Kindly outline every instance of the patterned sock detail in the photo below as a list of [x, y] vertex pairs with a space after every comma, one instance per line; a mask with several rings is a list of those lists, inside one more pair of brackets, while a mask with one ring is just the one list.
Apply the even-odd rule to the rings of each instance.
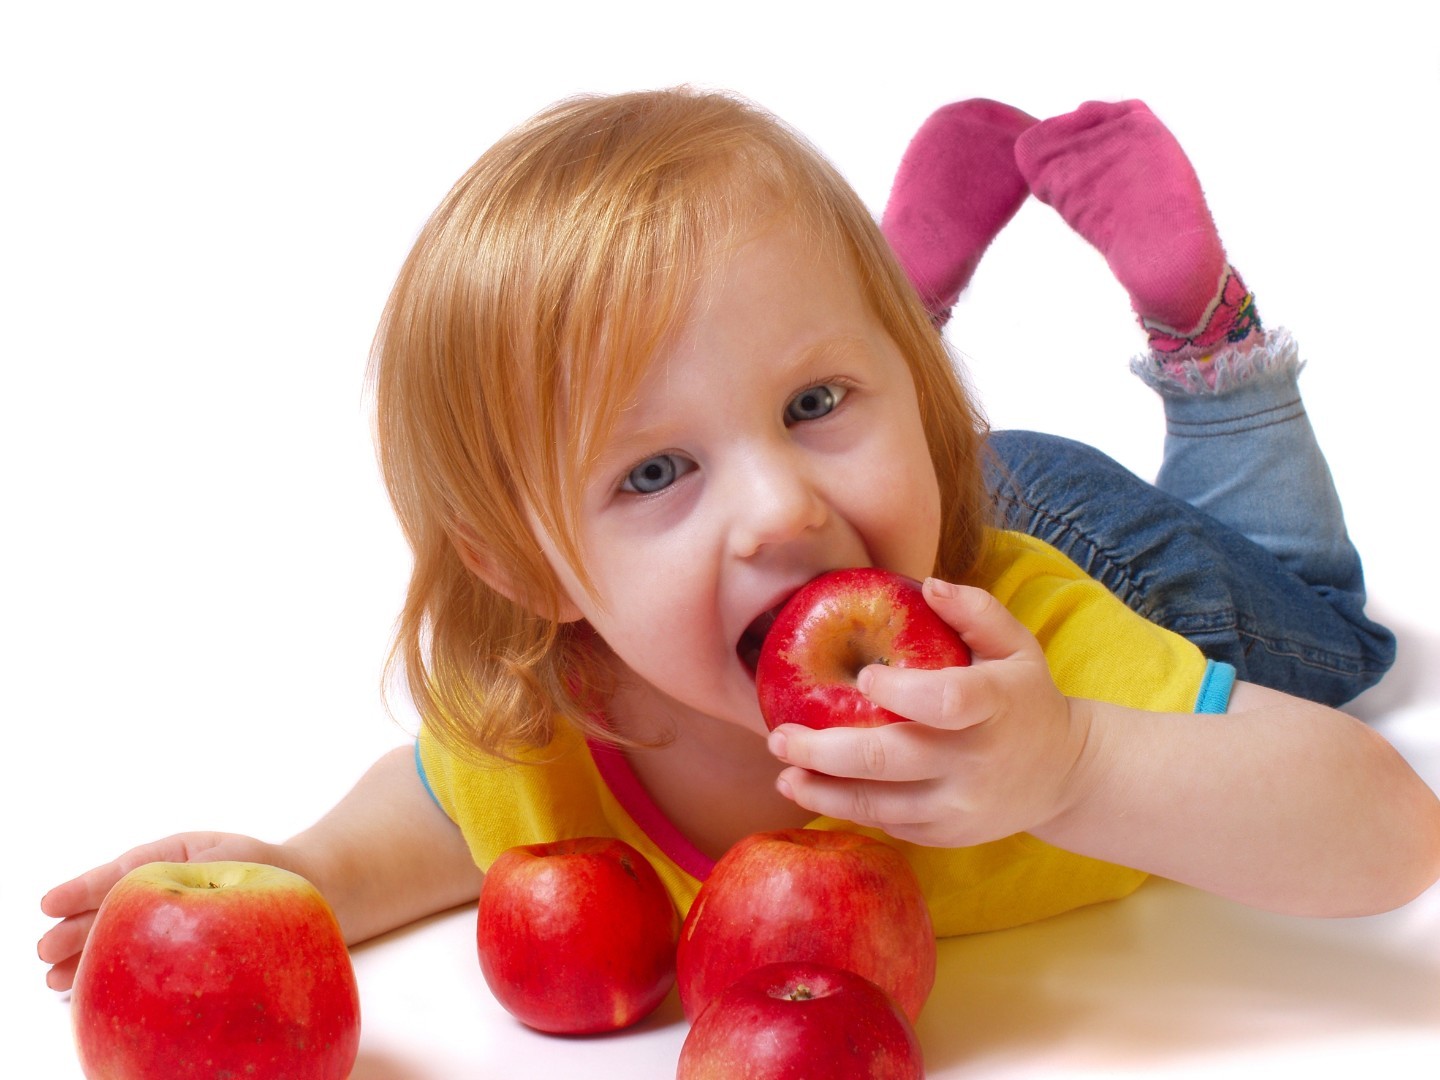
[[1252, 292], [1248, 291], [1238, 273], [1227, 264], [1218, 290], [1197, 324], [1188, 333], [1144, 317], [1139, 320], [1147, 332], [1151, 349], [1161, 353], [1205, 354], [1227, 344], [1233, 345], [1242, 342], [1251, 334], [1263, 330]]
[[1087, 102], [1072, 113], [1046, 120], [1026, 130], [1015, 143], [1016, 162], [1037, 198], [1056, 209], [1071, 227], [1098, 249], [1127, 293], [1152, 349], [1163, 354], [1200, 355], [1240, 341], [1261, 328], [1250, 292], [1229, 264], [1194, 169], [1175, 138], [1141, 101]]

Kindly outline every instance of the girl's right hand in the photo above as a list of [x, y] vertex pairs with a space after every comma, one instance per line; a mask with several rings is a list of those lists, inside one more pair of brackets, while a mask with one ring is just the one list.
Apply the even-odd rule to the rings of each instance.
[[274, 865], [308, 878], [331, 906], [347, 943], [352, 945], [453, 907], [476, 901], [483, 879], [462, 833], [437, 805], [417, 772], [413, 743], [387, 751], [319, 822], [281, 844], [268, 844], [246, 836], [212, 832], [183, 833], [135, 849], [51, 890], [41, 901], [42, 912], [61, 921], [40, 939], [39, 958], [52, 965], [46, 981], [56, 991], [72, 987], [76, 968], [102, 899], [125, 874], [144, 863], [239, 861]]
[[239, 861], [286, 865], [286, 849], [241, 835], [213, 832], [181, 833], [131, 850], [114, 861], [91, 870], [50, 890], [41, 900], [41, 910], [47, 916], [62, 920], [40, 939], [37, 952], [41, 960], [52, 965], [47, 975], [47, 984], [57, 992], [71, 989], [79, 958], [102, 900], [119, 880], [132, 869], [150, 862], [198, 862]]

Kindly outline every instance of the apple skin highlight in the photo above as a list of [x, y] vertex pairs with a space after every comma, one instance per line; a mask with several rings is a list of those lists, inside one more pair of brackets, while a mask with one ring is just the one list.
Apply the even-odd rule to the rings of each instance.
[[101, 905], [75, 977], [71, 1016], [83, 1073], [90, 1079], [163, 1080], [225, 1076], [285, 1077], [300, 1080], [342, 1080], [350, 1074], [360, 1045], [360, 1003], [350, 958], [334, 915], [320, 894], [305, 878], [275, 867], [250, 863], [151, 863], [131, 871], [112, 888]]
[[873, 704], [857, 689], [856, 676], [869, 664], [926, 669], [968, 666], [972, 655], [957, 633], [927, 605], [919, 581], [879, 568], [861, 567], [827, 572], [805, 585], [781, 608], [761, 647], [755, 675], [760, 709], [768, 729], [790, 722], [817, 729], [839, 726], [868, 727], [904, 721], [903, 717]]

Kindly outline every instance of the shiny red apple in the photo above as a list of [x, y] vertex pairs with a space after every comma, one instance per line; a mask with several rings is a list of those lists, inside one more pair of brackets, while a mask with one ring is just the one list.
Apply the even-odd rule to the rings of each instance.
[[871, 980], [892, 996], [913, 1022], [935, 983], [936, 945], [929, 910], [914, 872], [896, 848], [859, 833], [810, 829], [788, 829], [749, 836], [724, 853], [702, 886], [682, 926], [677, 956], [677, 981], [684, 1014], [693, 1021], [735, 980], [760, 966], [781, 961], [811, 961], [849, 970]]
[[131, 871], [112, 888], [100, 906], [75, 976], [71, 1013], [82, 1070], [91, 1080], [180, 1080], [228, 1076], [342, 1080], [349, 1075], [357, 1054], [360, 1032], [359, 998], [350, 958], [333, 914], [319, 892], [303, 877], [275, 867], [250, 863], [151, 863]]
[[756, 669], [756, 682], [761, 712], [769, 729], [790, 722], [813, 728], [877, 726], [905, 719], [870, 702], [858, 689], [855, 679], [864, 667], [873, 664], [930, 669], [968, 665], [972, 655], [957, 633], [927, 604], [918, 581], [879, 568], [865, 567], [829, 571], [806, 584], [782, 607], [762, 644]]
[[860, 1077], [870, 1080], [922, 1080], [924, 1075], [922, 1050], [913, 1026], [892, 999], [872, 982], [852, 972], [815, 963], [793, 962], [766, 965], [741, 976], [711, 1002], [689, 1031], [682, 1048], [676, 1080], [801, 1080]]
[[678, 912], [653, 867], [638, 851], [620, 839], [591, 837], [516, 847], [503, 852], [488, 869], [479, 899], [477, 938], [481, 971], [499, 1003], [523, 1023], [541, 1031], [564, 1034], [591, 1034], [619, 1029], [635, 1023], [657, 1008], [674, 983]]

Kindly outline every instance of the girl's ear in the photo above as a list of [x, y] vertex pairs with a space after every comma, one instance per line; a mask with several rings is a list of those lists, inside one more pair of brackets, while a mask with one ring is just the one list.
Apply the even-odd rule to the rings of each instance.
[[452, 536], [452, 543], [463, 565], [493, 589], [513, 602], [540, 617], [563, 623], [579, 621], [584, 617], [577, 606], [559, 589], [556, 594], [557, 610], [537, 610], [536, 605], [530, 601], [522, 598], [521, 590], [517, 589], [509, 568], [483, 548], [468, 527], [458, 524]]

